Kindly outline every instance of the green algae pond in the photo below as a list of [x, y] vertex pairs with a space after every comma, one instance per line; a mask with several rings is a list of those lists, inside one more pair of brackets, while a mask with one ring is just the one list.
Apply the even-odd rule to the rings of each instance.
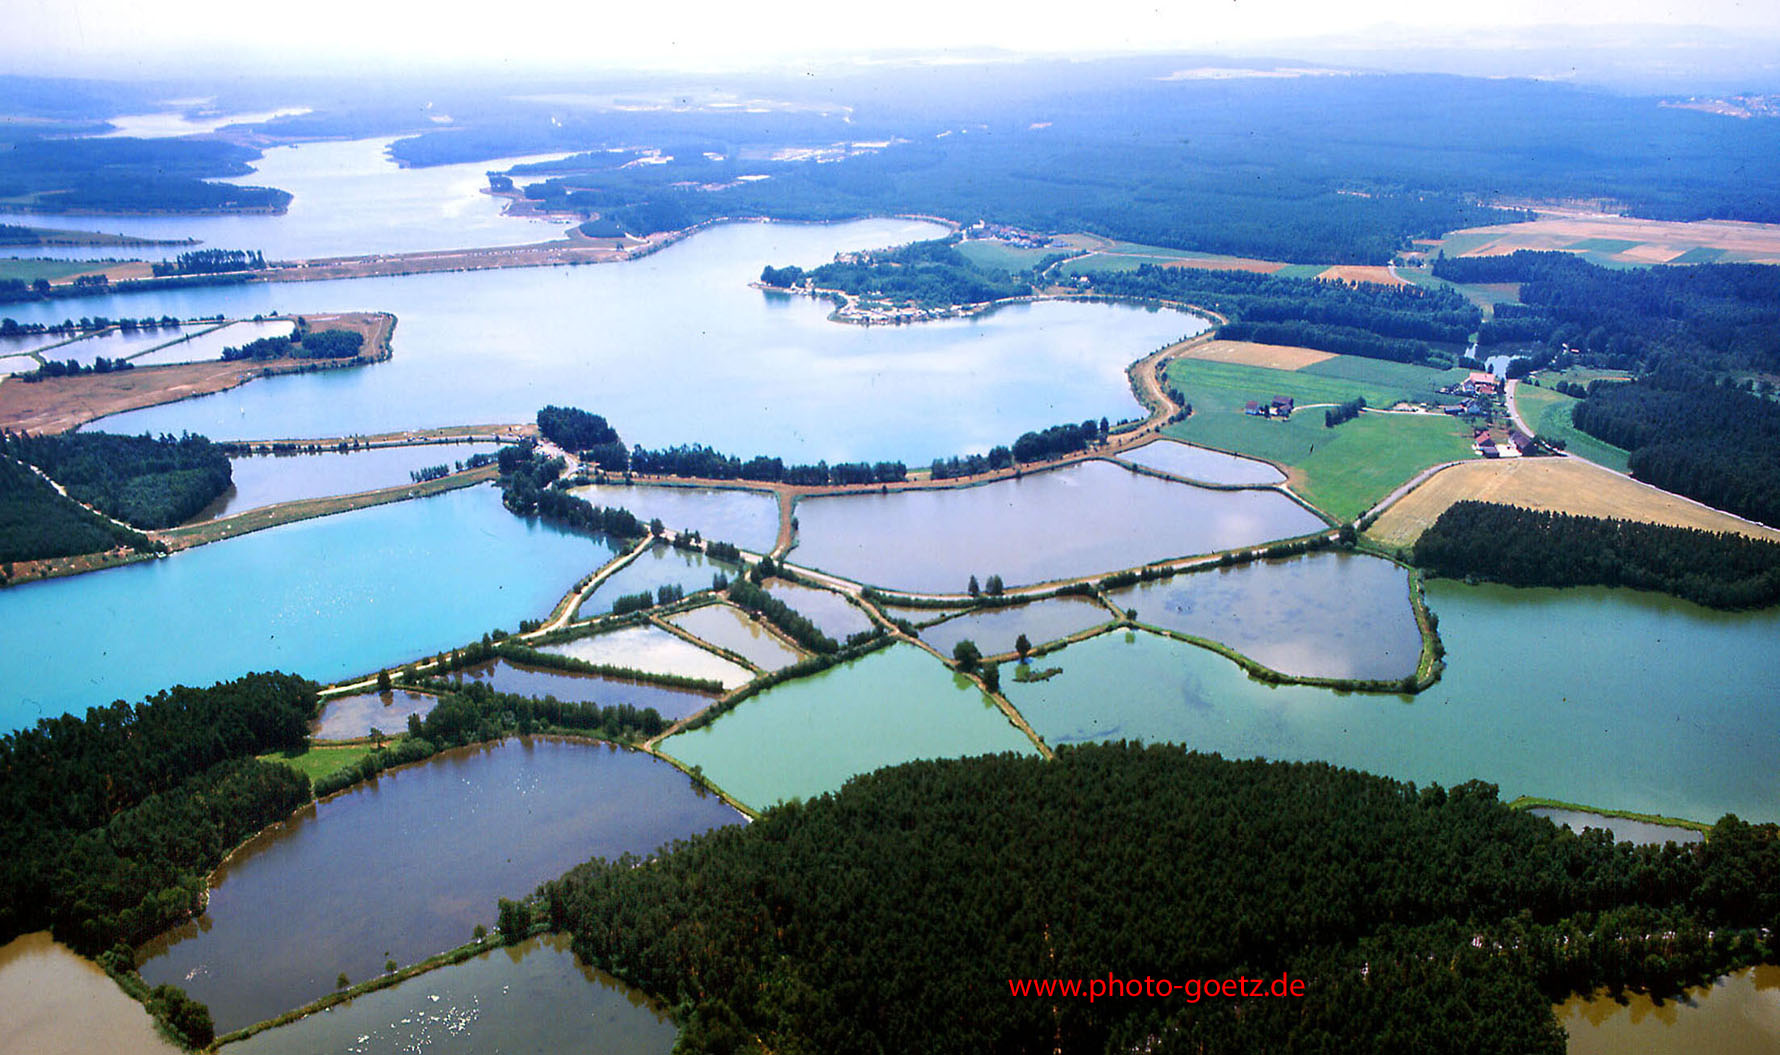
[[1780, 717], [1771, 706], [1780, 696], [1780, 665], [1747, 661], [1770, 653], [1780, 629], [1780, 610], [1722, 614], [1659, 595], [1602, 589], [1528, 590], [1434, 581], [1426, 589], [1448, 651], [1444, 677], [1416, 697], [1348, 693], [1301, 685], [1273, 686], [1250, 679], [1235, 663], [1203, 648], [1144, 632], [1111, 632], [1033, 661], [1062, 672], [1042, 682], [1020, 683], [1002, 673], [1003, 692], [1049, 744], [1124, 738], [1173, 742], [1227, 756], [1324, 761], [1418, 782], [1491, 781], [1510, 799], [1522, 794], [1607, 808], [1712, 821], [1729, 811], [1751, 821], [1780, 819], [1771, 762], [1780, 752]]
[[751, 807], [764, 808], [791, 798], [807, 798], [839, 788], [850, 777], [885, 766], [918, 759], [943, 758], [1009, 751], [1031, 754], [1037, 749], [975, 685], [915, 646], [898, 643], [809, 677], [780, 684], [744, 701], [709, 725], [669, 737], [660, 750], [689, 766], [697, 766], [719, 787]]

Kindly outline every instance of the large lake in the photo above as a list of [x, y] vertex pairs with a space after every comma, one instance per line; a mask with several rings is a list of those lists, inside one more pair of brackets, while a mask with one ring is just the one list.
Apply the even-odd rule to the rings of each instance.
[[1480, 779], [1499, 784], [1504, 800], [1525, 794], [1594, 806], [1712, 821], [1729, 811], [1751, 821], [1780, 820], [1772, 760], [1780, 754], [1780, 665], [1770, 662], [1780, 627], [1780, 608], [1758, 613], [1723, 614], [1660, 596], [1602, 589], [1519, 590], [1436, 581], [1427, 590], [1448, 650], [1444, 679], [1417, 697], [1348, 694], [1302, 686], [1269, 686], [1249, 679], [1235, 664], [1207, 650], [1147, 633], [1109, 633], [1035, 661], [1063, 672], [1044, 682], [1021, 684], [1004, 675], [1002, 690], [1050, 744], [1125, 738], [1174, 742], [1231, 757], [1320, 760], [1417, 782]]
[[220, 1033], [260, 1021], [328, 993], [340, 972], [359, 982], [382, 972], [387, 958], [406, 965], [469, 940], [477, 923], [493, 926], [497, 897], [519, 897], [590, 857], [652, 852], [670, 841], [743, 819], [717, 797], [698, 793], [684, 774], [649, 756], [599, 745], [534, 739], [457, 750], [400, 770], [301, 812], [294, 821], [259, 835], [215, 874], [207, 913], [143, 948], [141, 974], [152, 985], [172, 981], [209, 1005]]
[[175, 684], [205, 685], [252, 671], [279, 669], [326, 681], [370, 671], [466, 643], [492, 628], [516, 629], [520, 619], [541, 618], [576, 580], [611, 557], [609, 544], [508, 514], [491, 485], [276, 527], [125, 567], [0, 589], [0, 655], [11, 657], [0, 703], [0, 730], [123, 698], [132, 701]]
[[232, 216], [0, 214], [0, 222], [65, 229], [94, 230], [160, 240], [200, 239], [198, 246], [45, 246], [0, 248], [0, 255], [57, 258], [167, 259], [189, 250], [208, 248], [258, 250], [270, 261], [321, 257], [522, 244], [561, 238], [568, 224], [501, 215], [506, 200], [483, 193], [488, 184], [486, 173], [545, 156], [423, 168], [401, 168], [385, 155], [388, 138], [273, 146], [255, 165], [255, 172], [225, 182], [284, 189], [294, 196], [285, 214]]
[[910, 465], [1011, 442], [1023, 432], [1067, 421], [1139, 415], [1124, 370], [1138, 356], [1207, 326], [1198, 316], [1126, 305], [1052, 302], [1011, 306], [983, 316], [905, 326], [857, 326], [830, 322], [828, 302], [766, 293], [749, 286], [767, 263], [821, 264], [840, 251], [903, 243], [943, 232], [931, 223], [873, 220], [834, 225], [734, 224], [711, 229], [647, 257], [626, 263], [192, 289], [13, 305], [0, 312], [24, 321], [51, 322], [92, 314], [250, 317], [275, 311], [382, 310], [398, 316], [392, 360], [365, 367], [260, 380], [222, 394], [115, 416], [101, 427], [115, 432], [197, 432], [216, 438], [260, 438], [379, 433], [423, 426], [529, 421], [545, 403], [571, 404], [605, 415], [627, 441], [653, 447], [702, 442], [745, 457], [761, 452], [796, 460], [902, 459]]
[[810, 498], [798, 502], [799, 541], [788, 557], [792, 562], [874, 585], [920, 592], [962, 594], [973, 574], [981, 583], [998, 573], [1009, 587], [1107, 571], [1309, 533], [1324, 526], [1322, 520], [1279, 492], [1211, 490], [1143, 475], [1106, 461], [1092, 460], [1063, 468], [971, 487]]

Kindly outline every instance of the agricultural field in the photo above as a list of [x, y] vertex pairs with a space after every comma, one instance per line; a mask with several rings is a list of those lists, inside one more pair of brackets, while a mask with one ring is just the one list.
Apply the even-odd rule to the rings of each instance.
[[[1201, 253], [1102, 238], [1097, 236], [1077, 234], [1061, 239], [1072, 247], [1086, 251], [1087, 255], [1065, 262], [1058, 270], [1065, 277], [1109, 271], [1134, 270], [1144, 264], [1249, 271], [1293, 277], [1311, 277], [1326, 269], [1315, 265], [1289, 265], [1279, 262], [1208, 253]], [[1308, 267], [1308, 274], [1298, 273]]]
[[1524, 458], [1478, 461], [1442, 470], [1394, 504], [1367, 531], [1368, 538], [1388, 547], [1409, 547], [1453, 503], [1466, 499], [1514, 505], [1532, 509], [1629, 520], [1719, 532], [1732, 532], [1780, 542], [1780, 530], [1750, 523], [1573, 458]]
[[1315, 277], [1327, 281], [1340, 281], [1370, 283], [1391, 286], [1410, 285], [1407, 280], [1395, 274], [1389, 267], [1372, 265], [1337, 265], [1320, 271]]
[[[356, 763], [371, 751], [371, 746], [366, 744], [352, 744], [340, 746], [313, 746], [299, 753], [277, 752], [261, 756], [261, 761], [285, 763], [303, 772], [313, 780], [326, 776], [346, 766]], [[399, 733], [401, 729], [390, 729], [391, 735]]]
[[959, 242], [955, 248], [971, 263], [983, 268], [1019, 271], [1034, 267], [1047, 257], [1072, 251], [1069, 247], [1057, 246], [1038, 249], [1024, 248], [993, 239], [975, 239]]
[[[1465, 373], [1336, 355], [1294, 370], [1185, 358], [1172, 362], [1169, 377], [1195, 407], [1193, 416], [1164, 430], [1170, 436], [1221, 450], [1263, 458], [1286, 469], [1295, 492], [1336, 519], [1351, 520], [1422, 469], [1435, 464], [1474, 457], [1468, 430], [1460, 420], [1438, 413], [1369, 413], [1331, 430], [1325, 426], [1321, 408], [1363, 396], [1371, 407], [1386, 408], [1400, 401], [1425, 399], [1441, 386], [1459, 380]], [[1270, 420], [1244, 414], [1244, 405], [1251, 400], [1267, 401], [1277, 396], [1292, 396], [1300, 410], [1289, 420]]]
[[1472, 228], [1454, 232], [1428, 248], [1430, 253], [1442, 251], [1449, 256], [1486, 256], [1506, 254], [1520, 249], [1560, 250], [1578, 253], [1594, 263], [1612, 267], [1731, 262], [1780, 263], [1780, 225], [1725, 221], [1671, 222], [1612, 216], [1550, 216], [1531, 222]]
[[1515, 387], [1515, 405], [1523, 419], [1535, 435], [1546, 441], [1563, 440], [1567, 452], [1620, 472], [1628, 471], [1628, 452], [1581, 431], [1572, 423], [1572, 412], [1578, 400], [1555, 390], [1552, 386], [1559, 380], [1569, 380], [1584, 384], [1592, 378], [1580, 376], [1541, 374], [1541, 385], [1537, 386], [1523, 382]]

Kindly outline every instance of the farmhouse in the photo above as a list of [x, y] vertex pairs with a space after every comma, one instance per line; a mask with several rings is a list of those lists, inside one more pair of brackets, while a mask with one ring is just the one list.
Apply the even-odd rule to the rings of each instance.
[[1479, 395], [1497, 395], [1500, 390], [1500, 382], [1493, 374], [1486, 372], [1472, 372], [1461, 384], [1461, 389], [1468, 393]]

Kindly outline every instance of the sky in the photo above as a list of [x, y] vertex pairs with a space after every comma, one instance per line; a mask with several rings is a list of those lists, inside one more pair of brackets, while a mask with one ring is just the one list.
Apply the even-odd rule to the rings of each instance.
[[1527, 27], [1703, 26], [1737, 35], [1780, 38], [1780, 3], [1764, 0], [1498, 0], [1472, 6], [1417, 0], [1088, 0], [1014, 3], [965, 0], [907, 0], [882, 4], [753, 4], [730, 0], [680, 0], [670, 3], [540, 0], [508, 6], [468, 0], [392, 3], [387, 0], [304, 0], [290, 5], [224, 0], [0, 0], [6, 32], [0, 50], [7, 72], [122, 77], [159, 76], [196, 67], [208, 72], [382, 71], [470, 66], [486, 69], [745, 69], [783, 62], [788, 55], [844, 58], [889, 50], [952, 56], [989, 48], [1025, 53], [1095, 54], [1158, 51], [1291, 53], [1291, 42], [1330, 37], [1405, 44], [1450, 44]]

